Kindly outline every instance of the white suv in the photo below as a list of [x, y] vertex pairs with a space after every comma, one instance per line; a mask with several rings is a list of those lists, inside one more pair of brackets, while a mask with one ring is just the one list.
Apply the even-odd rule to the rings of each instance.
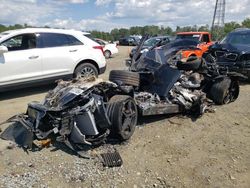
[[6, 90], [12, 87], [17, 88], [17, 87], [30, 86], [30, 84], [46, 83], [57, 79], [77, 77], [83, 77], [91, 75], [97, 76], [105, 72], [106, 64], [102, 46], [85, 36], [86, 33], [80, 31], [59, 29], [39, 28], [26, 28], [28, 29], [13, 30], [0, 33], [0, 91]]

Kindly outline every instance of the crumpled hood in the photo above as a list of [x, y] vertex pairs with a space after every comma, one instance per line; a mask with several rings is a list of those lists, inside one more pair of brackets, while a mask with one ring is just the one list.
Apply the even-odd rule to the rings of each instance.
[[101, 82], [102, 82], [102, 79], [98, 79], [90, 80], [78, 79], [80, 80], [66, 81], [59, 81], [57, 87], [54, 89], [48, 92], [47, 96], [46, 96], [44, 101], [43, 104], [45, 106], [48, 108], [54, 109], [62, 109], [64, 106], [65, 105], [70, 102], [78, 96], [82, 94], [84, 92]]

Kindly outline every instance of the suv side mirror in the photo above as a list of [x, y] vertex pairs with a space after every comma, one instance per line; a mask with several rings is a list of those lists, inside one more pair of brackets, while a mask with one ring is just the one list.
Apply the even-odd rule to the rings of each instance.
[[8, 48], [5, 46], [0, 46], [0, 55], [6, 52], [8, 52]]

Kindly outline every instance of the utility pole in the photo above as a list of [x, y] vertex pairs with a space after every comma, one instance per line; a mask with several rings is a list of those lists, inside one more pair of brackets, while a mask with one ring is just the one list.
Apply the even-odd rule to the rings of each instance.
[[212, 24], [211, 29], [211, 33], [215, 35], [216, 39], [218, 39], [220, 30], [224, 27], [225, 13], [225, 8], [226, 4], [225, 0], [216, 0], [214, 12]]

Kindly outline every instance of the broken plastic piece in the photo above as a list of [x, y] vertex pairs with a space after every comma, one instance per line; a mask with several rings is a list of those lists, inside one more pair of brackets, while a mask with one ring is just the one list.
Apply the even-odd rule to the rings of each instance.
[[103, 165], [106, 167], [120, 167], [123, 163], [122, 159], [119, 153], [117, 151], [113, 153], [105, 153], [101, 154]]

